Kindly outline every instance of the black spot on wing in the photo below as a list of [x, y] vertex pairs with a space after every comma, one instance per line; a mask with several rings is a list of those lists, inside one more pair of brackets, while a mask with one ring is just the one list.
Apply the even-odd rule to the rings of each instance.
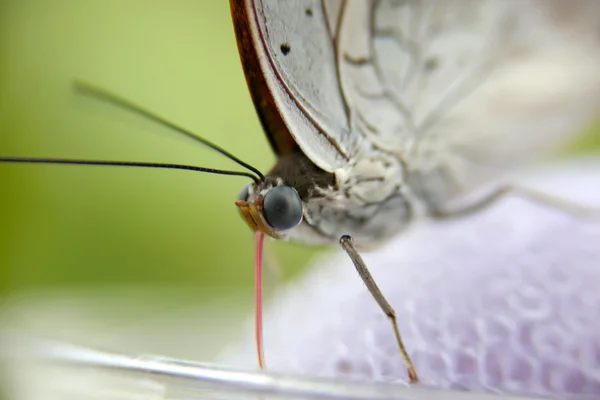
[[434, 57], [427, 58], [424, 64], [424, 68], [425, 72], [429, 73], [433, 72], [438, 69], [439, 69], [440, 65], [440, 61], [439, 59]]

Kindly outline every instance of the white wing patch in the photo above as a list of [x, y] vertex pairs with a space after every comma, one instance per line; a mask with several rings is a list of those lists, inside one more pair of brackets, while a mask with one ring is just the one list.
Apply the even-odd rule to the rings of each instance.
[[355, 164], [370, 153], [381, 152], [395, 157], [406, 166], [415, 193], [435, 207], [499, 179], [512, 168], [523, 165], [564, 140], [575, 137], [574, 133], [600, 109], [600, 0], [589, 0], [253, 0], [267, 55], [283, 91], [280, 111], [301, 149], [319, 166], [329, 172]]
[[357, 130], [377, 148], [395, 155], [404, 161], [410, 172], [412, 185], [427, 202], [436, 207], [498, 178], [510, 169], [521, 165], [568, 138], [600, 109], [600, 2], [593, 0], [577, 0], [566, 3], [559, 0], [459, 0], [381, 1], [347, 0], [338, 37], [337, 56], [343, 91], [351, 116], [353, 133]]
[[[333, 38], [342, 3], [338, 0], [328, 2], [327, 15], [323, 4], [318, 0], [296, 0], [290, 1], [268, 0], [256, 0], [254, 5], [258, 17], [257, 24], [260, 30], [267, 57], [292, 103], [282, 104], [279, 111], [288, 125], [292, 134], [306, 155], [312, 156], [314, 162], [326, 171], [332, 171], [347, 163], [357, 146], [350, 132], [347, 113], [340, 87], [334, 54], [334, 42]], [[299, 111], [313, 124], [315, 129], [306, 129], [297, 122], [296, 115]], [[322, 148], [323, 144], [314, 139], [316, 135], [325, 135], [329, 142]]]

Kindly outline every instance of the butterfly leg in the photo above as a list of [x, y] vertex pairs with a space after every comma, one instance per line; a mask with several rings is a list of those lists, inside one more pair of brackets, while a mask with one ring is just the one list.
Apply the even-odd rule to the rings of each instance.
[[362, 258], [355, 249], [353, 240], [349, 235], [345, 235], [340, 238], [339, 242], [341, 246], [347, 253], [350, 257], [358, 273], [372, 295], [382, 310], [391, 322], [399, 348], [406, 366], [411, 383], [417, 383], [419, 380], [416, 371], [405, 347], [398, 327], [395, 311], [386, 299], [374, 280]]
[[513, 185], [506, 185], [497, 189], [475, 203], [467, 205], [463, 207], [451, 210], [435, 209], [432, 214], [435, 218], [442, 219], [446, 219], [464, 216], [481, 210], [505, 196], [511, 194], [516, 195], [525, 199], [566, 213], [572, 216], [583, 218], [587, 218], [600, 219], [600, 209], [584, 206], [574, 201], [572, 201], [538, 190], [523, 186]]

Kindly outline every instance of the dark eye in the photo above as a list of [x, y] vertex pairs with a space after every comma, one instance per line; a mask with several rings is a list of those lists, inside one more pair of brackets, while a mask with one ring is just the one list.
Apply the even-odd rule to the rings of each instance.
[[290, 229], [299, 224], [302, 219], [302, 202], [296, 190], [288, 186], [278, 186], [273, 188], [265, 195], [263, 204], [264, 208], [264, 216], [267, 222], [274, 228], [280, 230], [285, 230]]
[[251, 183], [249, 183], [245, 185], [241, 191], [238, 196], [238, 200], [247, 201], [249, 201], [248, 200], [250, 193]]

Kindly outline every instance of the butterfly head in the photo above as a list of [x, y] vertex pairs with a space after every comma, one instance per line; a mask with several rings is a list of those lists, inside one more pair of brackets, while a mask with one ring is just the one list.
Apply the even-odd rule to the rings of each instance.
[[275, 239], [285, 239], [315, 244], [332, 244], [337, 242], [342, 235], [350, 235], [363, 246], [389, 238], [405, 227], [412, 216], [409, 193], [405, 193], [405, 185], [392, 178], [402, 176], [400, 167], [391, 160], [380, 156], [348, 164], [348, 169], [341, 169], [330, 173], [320, 169], [301, 152], [280, 155], [276, 165], [264, 178], [243, 188], [236, 203], [244, 219], [253, 232], [261, 232]]
[[325, 238], [314, 226], [315, 217], [312, 211], [316, 204], [323, 200], [326, 192], [333, 190], [336, 184], [334, 175], [320, 169], [307, 157], [303, 153], [298, 151], [279, 156], [276, 164], [266, 177], [257, 182], [246, 185], [241, 192], [236, 203], [245, 221], [254, 232], [262, 232], [273, 238], [280, 239], [290, 239], [305, 242], [328, 242], [330, 238]]
[[278, 239], [282, 239], [286, 237], [286, 232], [300, 224], [303, 218], [303, 208], [302, 201], [298, 192], [295, 188], [286, 185], [279, 179], [267, 177], [263, 182], [247, 184], [242, 190], [235, 204], [239, 209], [244, 219], [250, 228], [254, 231], [260, 231], [273, 238]]

